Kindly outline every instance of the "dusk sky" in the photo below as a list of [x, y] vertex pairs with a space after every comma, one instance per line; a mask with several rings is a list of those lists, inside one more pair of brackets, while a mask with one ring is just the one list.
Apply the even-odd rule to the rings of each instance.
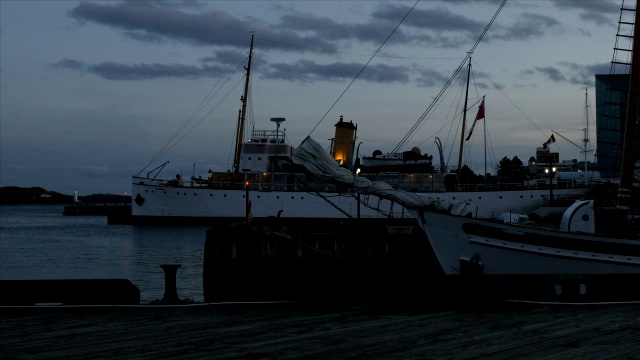
[[[270, 117], [284, 117], [287, 137], [295, 147], [308, 135], [327, 148], [340, 115], [357, 124], [361, 155], [378, 150], [390, 152], [410, 131], [457, 68], [498, 9], [501, 1], [357, 1], [0, 1], [0, 186], [40, 187], [67, 194], [117, 193], [131, 192], [131, 176], [145, 173], [169, 160], [159, 177], [206, 175], [207, 170], [225, 171], [233, 166], [233, 138], [243, 87], [243, 63], [248, 54], [251, 32], [255, 31], [254, 62], [252, 67], [249, 128], [274, 129]], [[589, 93], [591, 146], [595, 150], [595, 74], [609, 74], [622, 0], [509, 0], [473, 54], [467, 130], [477, 113], [478, 101], [485, 95], [489, 172], [495, 172], [496, 159], [517, 156], [526, 162], [554, 131], [581, 145], [585, 123], [585, 88]], [[430, 116], [424, 120], [400, 152], [415, 146], [439, 159], [433, 137], [438, 136], [444, 145], [444, 159], [451, 167], [457, 164], [465, 70]], [[478, 173], [484, 172], [483, 129], [477, 127], [466, 149], [465, 163]], [[583, 159], [580, 149], [558, 136], [552, 150], [560, 152], [560, 159]], [[635, 2], [626, 1], [624, 7], [635, 7]]]

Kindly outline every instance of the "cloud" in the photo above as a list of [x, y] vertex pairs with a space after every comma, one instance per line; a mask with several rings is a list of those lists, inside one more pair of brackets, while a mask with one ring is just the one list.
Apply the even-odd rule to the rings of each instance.
[[571, 62], [561, 62], [559, 67], [555, 67], [549, 66], [523, 70], [521, 74], [525, 76], [532, 76], [536, 74], [541, 74], [547, 79], [556, 82], [564, 82], [576, 85], [592, 85], [596, 74], [606, 74], [610, 73], [611, 63], [600, 63], [588, 65], [583, 65]]
[[587, 1], [563, 0], [550, 0], [556, 7], [563, 9], [576, 10], [580, 10], [586, 13], [619, 14], [620, 10], [620, 4], [618, 0], [609, 0]]
[[560, 22], [556, 19], [548, 16], [526, 12], [521, 14], [515, 22], [507, 26], [497, 26], [488, 33], [488, 41], [499, 39], [500, 40], [511, 41], [515, 40], [520, 41], [543, 37], [546, 33], [559, 31], [560, 27]]
[[582, 20], [600, 25], [605, 25], [607, 24], [612, 25], [612, 19], [620, 14], [620, 8], [619, 1], [609, 0], [587, 1], [563, 0], [552, 0], [552, 3], [557, 7], [564, 10], [579, 11], [579, 16]]
[[[304, 83], [315, 81], [335, 81], [350, 80], [354, 78], [362, 68], [363, 64], [353, 63], [346, 63], [338, 62], [330, 64], [319, 64], [313, 61], [307, 60], [300, 60], [292, 64], [279, 63], [269, 65], [261, 74], [264, 78], [294, 81]], [[385, 83], [394, 83], [392, 82], [407, 83], [409, 80], [409, 69], [404, 67], [380, 64], [376, 65], [370, 65], [360, 74], [359, 79], [372, 82]]]
[[[440, 7], [429, 9], [414, 9], [404, 22], [403, 25], [421, 29], [431, 30], [441, 32], [445, 31], [456, 32], [464, 32], [473, 34], [477, 34], [482, 31], [486, 24], [452, 12], [445, 8]], [[389, 5], [373, 12], [373, 17], [377, 20], [386, 20], [395, 23], [402, 19], [409, 10], [408, 6]]]
[[68, 69], [72, 70], [77, 71], [81, 70], [85, 68], [85, 64], [82, 62], [77, 60], [69, 59], [64, 59], [60, 61], [51, 65], [52, 67], [57, 68]]
[[546, 78], [555, 82], [562, 82], [566, 80], [565, 76], [561, 74], [563, 73], [558, 69], [550, 66], [545, 66], [547, 67], [535, 67], [535, 70], [545, 75]]
[[445, 76], [440, 72], [434, 70], [428, 69], [417, 69], [418, 74], [419, 74], [416, 80], [418, 87], [427, 87], [442, 86], [447, 82], [449, 78]]
[[296, 51], [308, 51], [303, 48], [284, 47], [282, 43], [304, 44], [309, 47], [328, 49], [335, 49], [334, 45], [317, 37], [301, 35], [297, 32], [277, 24], [270, 24], [254, 18], [240, 19], [225, 11], [218, 10], [189, 12], [183, 9], [190, 10], [183, 6], [165, 6], [168, 2], [131, 1], [115, 4], [89, 3], [81, 3], [70, 11], [69, 15], [80, 23], [91, 22], [122, 30], [126, 36], [140, 41], [155, 43], [170, 40], [186, 42], [201, 46], [220, 45], [236, 47], [246, 47], [249, 34], [254, 31], [261, 37], [278, 40], [278, 42], [268, 42], [264, 43], [264, 48], [284, 48]]
[[576, 63], [568, 62], [562, 62], [561, 65], [570, 70], [570, 74], [568, 77], [568, 81], [573, 84], [581, 85], [588, 84], [593, 84], [596, 74], [610, 74], [611, 63], [604, 63], [588, 65], [581, 65]]
[[146, 80], [160, 78], [189, 78], [214, 77], [221, 76], [225, 71], [222, 67], [218, 66], [205, 65], [197, 66], [178, 64], [125, 64], [113, 62], [105, 62], [92, 65], [88, 65], [80, 61], [71, 59], [64, 59], [56, 63], [52, 64], [52, 67], [67, 69], [79, 72], [86, 72], [94, 74], [108, 80]]
[[[384, 40], [408, 11], [410, 7], [395, 3], [379, 5], [365, 22], [341, 24], [330, 18], [312, 13], [288, 10], [285, 14], [269, 22], [251, 17], [240, 18], [222, 10], [207, 10], [199, 3], [151, 1], [129, 1], [120, 3], [82, 3], [70, 10], [69, 15], [81, 23], [92, 22], [121, 30], [124, 35], [142, 42], [155, 43], [166, 41], [180, 41], [199, 46], [219, 45], [246, 49], [248, 34], [256, 29], [256, 44], [262, 49], [277, 49], [300, 52], [321, 51], [338, 52], [342, 45], [367, 42], [377, 45]], [[471, 44], [486, 26], [485, 22], [453, 12], [443, 7], [420, 8], [416, 7], [393, 35], [391, 46], [401, 44], [426, 44], [439, 47], [456, 48]], [[58, 67], [79, 71], [83, 69], [109, 80], [142, 80], [166, 77], [192, 78], [222, 75], [223, 69], [215, 65], [237, 63], [239, 54], [232, 50], [218, 48], [213, 56], [200, 59], [201, 65], [169, 64], [126, 64], [111, 62], [89, 65], [67, 59], [57, 63]], [[262, 75], [266, 78], [298, 82], [323, 81], [339, 81], [353, 78], [361, 68], [360, 64], [339, 62], [322, 64], [309, 60], [300, 60], [293, 63], [260, 63]], [[553, 17], [530, 13], [524, 13], [510, 25], [502, 26], [495, 24], [485, 41], [520, 41], [544, 37], [547, 33], [561, 31], [560, 22]], [[407, 67], [382, 65], [368, 66], [360, 76], [362, 80], [381, 83], [408, 82], [412, 74]], [[445, 83], [446, 79], [431, 70], [420, 70], [415, 81], [422, 87], [436, 86]], [[555, 81], [562, 81], [562, 74], [548, 69], [537, 69]], [[587, 9], [597, 10], [597, 6], [580, 6], [583, 12]], [[572, 7], [560, 2], [558, 6]]]
[[87, 67], [89, 71], [102, 77], [109, 80], [142, 80], [160, 78], [189, 78], [193, 79], [203, 77], [208, 77], [219, 76], [225, 71], [219, 67], [211, 66], [194, 66], [178, 64], [138, 64], [130, 65], [111, 62], [107, 62]]

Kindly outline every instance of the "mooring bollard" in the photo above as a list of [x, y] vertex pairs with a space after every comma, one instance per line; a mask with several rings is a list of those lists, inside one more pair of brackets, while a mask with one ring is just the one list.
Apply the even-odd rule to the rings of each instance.
[[161, 301], [162, 304], [171, 304], [169, 305], [181, 304], [181, 300], [179, 298], [177, 293], [176, 282], [176, 278], [177, 270], [182, 266], [179, 264], [164, 264], [159, 266], [164, 270], [165, 276], [165, 291], [163, 297]]

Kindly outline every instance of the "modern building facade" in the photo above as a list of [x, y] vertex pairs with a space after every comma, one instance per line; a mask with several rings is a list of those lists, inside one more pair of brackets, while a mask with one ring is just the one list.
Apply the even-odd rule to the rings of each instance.
[[[620, 175], [624, 125], [628, 98], [629, 74], [604, 74], [595, 76], [596, 94], [596, 124], [597, 146], [596, 153], [598, 170], [603, 178], [619, 178]], [[640, 158], [640, 141], [636, 141], [636, 159]]]

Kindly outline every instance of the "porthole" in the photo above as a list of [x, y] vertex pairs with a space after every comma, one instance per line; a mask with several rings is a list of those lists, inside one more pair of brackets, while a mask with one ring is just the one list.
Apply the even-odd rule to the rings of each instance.
[[481, 195], [480, 197], [479, 195], [478, 199], [482, 199]]
[[227, 197], [227, 195], [225, 194], [223, 194], [223, 197]]
[[261, 159], [261, 157], [258, 157], [259, 162]]
[[279, 196], [275, 197], [278, 199], [279, 199]]
[[523, 198], [523, 195], [520, 195], [520, 198]]
[[303, 197], [301, 197], [301, 200], [305, 198]]
[[294, 199], [294, 196], [291, 196], [291, 199]]
[[210, 194], [210, 197], [212, 197], [212, 194]]
[[499, 199], [502, 199], [504, 197], [500, 196], [499, 195]]
[[253, 158], [249, 157], [248, 156], [248, 160], [251, 160]]
[[257, 195], [257, 198], [260, 198], [260, 195]]

